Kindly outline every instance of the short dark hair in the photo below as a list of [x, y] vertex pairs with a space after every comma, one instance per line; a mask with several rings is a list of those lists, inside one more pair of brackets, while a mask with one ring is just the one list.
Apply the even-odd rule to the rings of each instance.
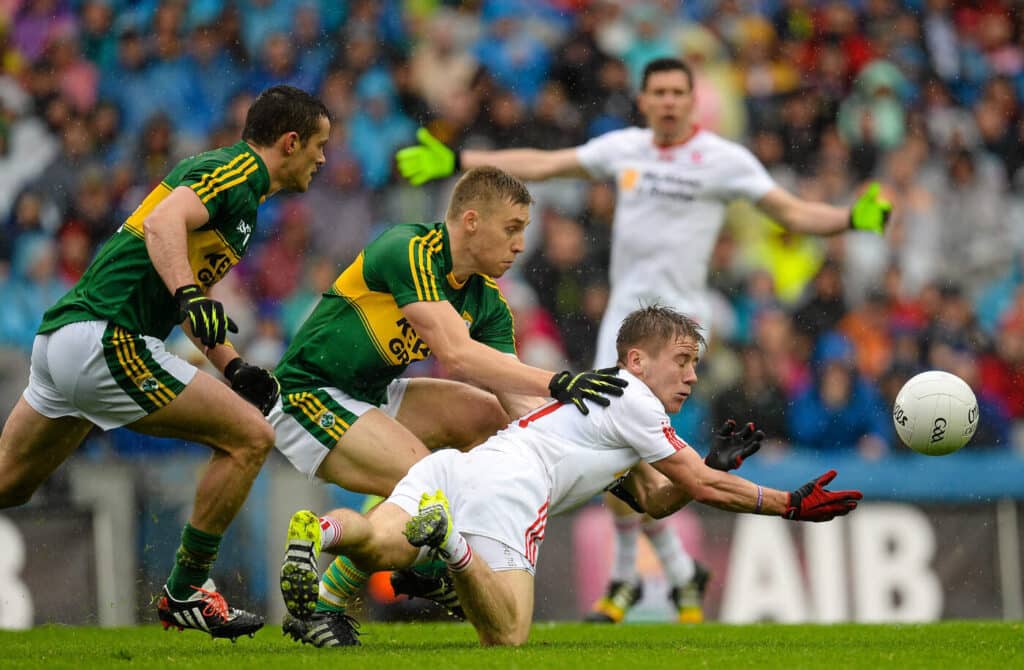
[[468, 209], [483, 206], [494, 201], [509, 202], [516, 205], [529, 205], [533, 203], [533, 199], [524, 183], [517, 178], [498, 168], [491, 166], [484, 166], [470, 169], [459, 179], [454, 188], [446, 216], [448, 220], [455, 220]]
[[252, 104], [247, 113], [242, 139], [258, 146], [272, 146], [281, 135], [293, 131], [297, 133], [300, 141], [304, 143], [317, 132], [319, 118], [324, 117], [330, 120], [330, 114], [322, 101], [303, 90], [288, 85], [277, 85], [264, 90]]
[[693, 73], [689, 65], [680, 59], [669, 57], [654, 59], [646, 65], [643, 71], [641, 85], [641, 90], [645, 89], [649, 78], [653, 73], [677, 70], [685, 72], [691, 91], [693, 87]]
[[629, 349], [635, 347], [642, 347], [653, 353], [659, 351], [668, 343], [679, 338], [691, 338], [701, 349], [707, 345], [700, 327], [694, 319], [666, 306], [654, 304], [633, 311], [622, 322], [616, 340], [617, 357], [620, 363], [625, 363], [625, 356]]

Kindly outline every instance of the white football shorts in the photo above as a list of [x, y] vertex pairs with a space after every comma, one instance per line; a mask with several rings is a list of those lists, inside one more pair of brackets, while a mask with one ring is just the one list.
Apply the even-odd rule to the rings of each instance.
[[549, 493], [545, 478], [537, 463], [513, 455], [477, 448], [465, 454], [453, 449], [438, 450], [414, 465], [386, 501], [396, 505], [412, 516], [417, 515], [422, 494], [442, 490], [448, 498], [455, 527], [465, 536], [476, 554], [495, 570], [524, 570], [533, 574], [546, 527]]
[[409, 380], [402, 377], [389, 383], [387, 402], [379, 407], [352, 397], [343, 391], [332, 387], [317, 388], [305, 391], [283, 393], [266, 418], [275, 429], [276, 447], [292, 464], [295, 468], [313, 480], [320, 465], [348, 429], [358, 418], [371, 409], [379, 409], [395, 419], [402, 402]]
[[106, 431], [130, 424], [170, 403], [191, 382], [197, 370], [192, 364], [166, 351], [163, 340], [133, 333], [104, 321], [83, 321], [66, 325], [51, 333], [36, 336], [31, 354], [30, 379], [23, 396], [31, 407], [48, 418], [72, 416], [86, 419]]

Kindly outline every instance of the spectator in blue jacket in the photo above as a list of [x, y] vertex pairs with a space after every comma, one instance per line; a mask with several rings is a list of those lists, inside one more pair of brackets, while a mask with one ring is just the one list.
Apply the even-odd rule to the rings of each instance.
[[789, 418], [792, 437], [795, 443], [801, 446], [818, 450], [845, 450], [856, 449], [864, 458], [875, 459], [888, 452], [891, 441], [891, 428], [888, 415], [877, 390], [856, 372], [853, 348], [846, 338], [834, 332], [828, 332], [819, 339], [816, 352], [815, 378], [810, 386], [794, 400]]

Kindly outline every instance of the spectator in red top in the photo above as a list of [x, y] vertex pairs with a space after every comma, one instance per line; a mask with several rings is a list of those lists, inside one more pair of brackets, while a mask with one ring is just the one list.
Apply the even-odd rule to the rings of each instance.
[[1007, 413], [1011, 419], [1024, 418], [1024, 315], [1017, 314], [1009, 319], [998, 332], [993, 352], [982, 357], [980, 378], [982, 392], [992, 397], [1001, 398]]

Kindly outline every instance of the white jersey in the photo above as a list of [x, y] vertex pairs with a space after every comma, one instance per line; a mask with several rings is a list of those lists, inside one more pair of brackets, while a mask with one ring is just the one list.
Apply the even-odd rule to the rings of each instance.
[[527, 415], [466, 454], [451, 450], [439, 451], [416, 463], [388, 500], [414, 514], [421, 494], [441, 488], [450, 500], [454, 522], [461, 532], [493, 538], [523, 554], [534, 564], [548, 516], [567, 512], [591, 500], [642, 460], [651, 463], [668, 457], [689, 446], [676, 436], [661, 402], [641, 380], [624, 370], [618, 373], [629, 382], [622, 397], [615, 399], [607, 409], [590, 404], [590, 415], [584, 416], [573, 406], [552, 402]]
[[761, 163], [744, 147], [700, 128], [685, 142], [667, 147], [656, 146], [651, 129], [631, 128], [606, 133], [577, 148], [577, 159], [594, 178], [615, 178], [618, 196], [612, 232], [610, 280], [611, 297], [599, 338], [596, 366], [614, 364], [614, 340], [623, 317], [638, 307], [656, 301], [691, 315], [707, 328], [710, 322], [710, 311], [705, 293], [709, 262], [728, 202], [742, 197], [756, 203], [776, 185]]

